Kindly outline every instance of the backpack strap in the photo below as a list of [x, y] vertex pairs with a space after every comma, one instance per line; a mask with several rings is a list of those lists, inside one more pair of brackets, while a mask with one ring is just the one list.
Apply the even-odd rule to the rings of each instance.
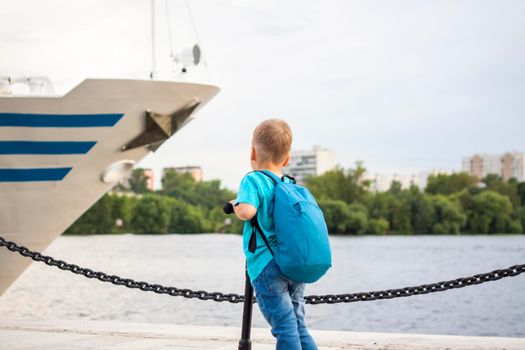
[[274, 184], [274, 185], [278, 185], [276, 184], [282, 180], [278, 177], [278, 176], [267, 170], [258, 170], [254, 172], [256, 172], [261, 173], [265, 175], [271, 179]]
[[271, 179], [275, 186], [279, 182], [284, 182], [284, 179], [287, 178], [294, 184], [296, 184], [296, 180], [295, 177], [288, 175], [284, 175], [280, 178], [269, 170], [255, 170], [251, 172], [261, 173], [265, 175]]
[[267, 247], [272, 255], [273, 256], [274, 255], [273, 251], [270, 246], [268, 240], [266, 236], [263, 232], [258, 222], [257, 217], [257, 213], [250, 221], [253, 228], [252, 235], [250, 238], [248, 250], [252, 253], [254, 253], [256, 249], [257, 245], [256, 244], [256, 232], [258, 231]]
[[291, 180], [293, 184], [296, 184], [297, 182], [295, 178], [295, 177], [288, 175], [283, 175], [282, 179], [284, 182], [284, 178], [287, 178]]
[[[256, 235], [257, 231], [258, 231], [267, 247], [272, 255], [273, 257], [274, 253], [269, 244], [268, 239], [261, 228], [257, 219], [257, 213], [250, 221], [253, 228], [252, 234], [249, 243], [248, 248], [251, 253], [255, 252], [257, 244], [256, 243]], [[259, 170], [255, 172], [261, 173], [265, 175], [270, 178], [275, 186], [279, 182], [284, 181], [284, 178], [287, 177], [295, 184], [296, 182], [294, 178], [285, 174], [281, 179], [276, 175], [270, 171], [266, 170]]]

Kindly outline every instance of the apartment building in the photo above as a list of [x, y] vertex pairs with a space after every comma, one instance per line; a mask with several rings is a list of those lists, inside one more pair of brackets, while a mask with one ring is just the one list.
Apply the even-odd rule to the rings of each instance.
[[303, 184], [308, 176], [318, 176], [330, 170], [333, 170], [337, 165], [335, 152], [327, 149], [321, 148], [320, 146], [316, 146], [309, 150], [293, 150], [291, 154], [291, 159], [288, 166], [283, 169], [283, 172], [288, 175], [293, 176], [296, 180], [298, 184]]

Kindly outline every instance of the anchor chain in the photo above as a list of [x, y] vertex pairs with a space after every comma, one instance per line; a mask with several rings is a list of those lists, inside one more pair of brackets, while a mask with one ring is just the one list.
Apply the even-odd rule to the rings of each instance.
[[[240, 303], [244, 302], [244, 296], [233, 293], [210, 292], [199, 290], [183, 289], [124, 278], [116, 275], [109, 275], [103, 272], [96, 271], [47, 256], [6, 240], [0, 236], [0, 245], [11, 251], [38, 262], [93, 279], [118, 285], [133, 289], [187, 298], [196, 298], [202, 300], [209, 300], [220, 302]], [[305, 303], [310, 304], [331, 304], [390, 299], [438, 292], [465, 287], [498, 280], [503, 278], [516, 276], [525, 272], [525, 263], [507, 268], [446, 281], [388, 290], [331, 295], [311, 295], [305, 297]]]

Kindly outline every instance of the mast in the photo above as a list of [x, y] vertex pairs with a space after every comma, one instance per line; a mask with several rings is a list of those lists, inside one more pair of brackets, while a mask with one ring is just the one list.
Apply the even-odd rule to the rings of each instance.
[[156, 27], [155, 18], [155, 1], [157, 0], [151, 0], [151, 50], [152, 60], [151, 64], [152, 64], [151, 68], [150, 77], [152, 79], [154, 79], [156, 75], [156, 55], [155, 34], [155, 25]]

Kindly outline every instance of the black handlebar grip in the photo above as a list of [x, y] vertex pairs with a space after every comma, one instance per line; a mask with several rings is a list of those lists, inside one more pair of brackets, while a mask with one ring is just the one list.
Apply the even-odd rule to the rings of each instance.
[[232, 203], [229, 202], [225, 204], [223, 208], [223, 212], [226, 214], [232, 214], [234, 211]]

